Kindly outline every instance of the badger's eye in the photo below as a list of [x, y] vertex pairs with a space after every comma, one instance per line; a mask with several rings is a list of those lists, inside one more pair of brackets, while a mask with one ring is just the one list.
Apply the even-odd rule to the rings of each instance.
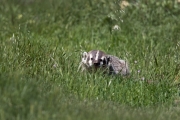
[[93, 60], [93, 58], [90, 59]]
[[98, 60], [101, 62], [104, 60], [100, 59]]

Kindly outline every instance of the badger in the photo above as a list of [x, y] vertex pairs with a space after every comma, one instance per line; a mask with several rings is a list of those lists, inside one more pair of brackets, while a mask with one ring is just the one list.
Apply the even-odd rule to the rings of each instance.
[[81, 69], [81, 71], [96, 71], [101, 69], [102, 70], [106, 69], [107, 67], [107, 59], [106, 55], [107, 56], [103, 51], [99, 50], [92, 50], [88, 52], [83, 52], [80, 64], [78, 70]]
[[82, 55], [81, 61], [79, 66], [78, 71], [81, 69], [81, 71], [96, 71], [98, 70], [103, 72], [104, 73], [108, 73], [110, 75], [121, 75], [126, 76], [124, 75], [129, 75], [130, 73], [129, 69], [128, 64], [125, 60], [119, 59], [118, 57], [111, 55], [107, 54], [104, 52], [100, 50], [92, 50], [88, 52], [84, 52]]

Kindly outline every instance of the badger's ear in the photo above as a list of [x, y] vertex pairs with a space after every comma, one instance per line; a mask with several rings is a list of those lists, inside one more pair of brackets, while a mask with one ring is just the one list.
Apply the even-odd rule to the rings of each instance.
[[110, 55], [108, 55], [106, 56], [107, 62], [108, 64], [110, 61], [110, 57], [111, 59]]
[[112, 56], [108, 55], [106, 57], [106, 63], [108, 66], [111, 62], [111, 57]]
[[87, 52], [83, 52], [82, 57], [82, 58], [86, 59], [87, 55]]

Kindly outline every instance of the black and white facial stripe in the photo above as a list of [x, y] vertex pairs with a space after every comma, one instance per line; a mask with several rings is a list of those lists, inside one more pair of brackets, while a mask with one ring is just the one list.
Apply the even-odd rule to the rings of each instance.
[[87, 53], [85, 51], [83, 54], [83, 58], [82, 58], [84, 63], [88, 65], [90, 67], [95, 66], [93, 67], [98, 67], [105, 66], [107, 64], [106, 55], [103, 51], [97, 50], [93, 50]]

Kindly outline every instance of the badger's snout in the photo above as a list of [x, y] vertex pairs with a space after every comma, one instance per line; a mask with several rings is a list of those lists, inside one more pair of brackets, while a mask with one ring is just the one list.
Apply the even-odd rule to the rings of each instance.
[[95, 66], [97, 67], [101, 65], [100, 64], [99, 62], [95, 62], [94, 65]]

